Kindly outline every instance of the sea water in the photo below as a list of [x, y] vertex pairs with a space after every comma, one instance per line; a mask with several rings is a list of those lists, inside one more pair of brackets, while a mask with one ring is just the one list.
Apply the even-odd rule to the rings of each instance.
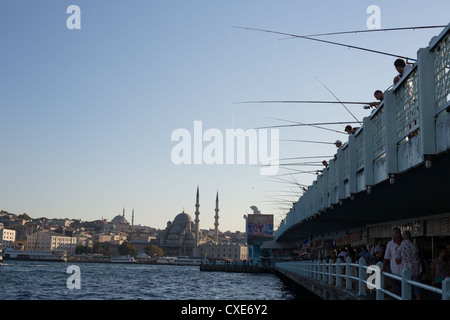
[[[200, 271], [198, 266], [172, 266], [168, 265], [91, 263], [17, 261], [7, 260], [0, 267], [0, 300], [290, 300], [297, 299], [296, 295], [276, 274], [261, 274]], [[79, 286], [72, 286], [69, 278], [75, 276], [68, 266], [77, 266]]]

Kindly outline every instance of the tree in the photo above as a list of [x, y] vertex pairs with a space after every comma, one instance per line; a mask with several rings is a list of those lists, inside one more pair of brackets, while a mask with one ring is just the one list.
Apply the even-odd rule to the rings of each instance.
[[20, 219], [28, 220], [32, 220], [32, 218], [26, 213], [24, 213], [20, 215], [17, 217]]
[[92, 252], [95, 253], [106, 255], [109, 255], [109, 250], [107, 246], [103, 244], [96, 243], [93, 245]]
[[120, 255], [127, 255], [136, 256], [137, 253], [137, 249], [133, 246], [131, 242], [125, 241], [120, 245], [119, 244], [118, 250]]
[[77, 245], [75, 251], [75, 252], [77, 255], [81, 254], [85, 254], [90, 253], [91, 249], [89, 247], [82, 245]]
[[164, 255], [164, 253], [163, 249], [155, 245], [151, 244], [150, 244], [145, 247], [144, 251], [148, 256], [153, 257], [160, 257]]

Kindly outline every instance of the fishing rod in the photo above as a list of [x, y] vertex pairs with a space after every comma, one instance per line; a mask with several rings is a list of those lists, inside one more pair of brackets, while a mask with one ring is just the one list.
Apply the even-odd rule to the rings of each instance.
[[348, 112], [352, 115], [355, 120], [359, 122], [360, 125], [362, 125], [362, 124], [344, 104], [345, 103], [342, 103], [336, 95], [321, 81], [316, 77], [317, 80], [331, 93]]
[[299, 142], [310, 143], [327, 144], [336, 144], [332, 142], [317, 141], [307, 140], [288, 139], [283, 139], [285, 140], [279, 140], [282, 141]]
[[361, 105], [370, 104], [370, 102], [349, 101], [340, 102], [338, 101], [332, 101], [302, 100], [265, 100], [267, 101], [261, 100], [263, 101], [250, 101], [236, 102], [233, 104], [241, 104], [262, 103], [284, 103], [305, 104], [337, 104], [341, 103], [350, 104], [354, 104]]
[[[279, 167], [288, 166], [302, 166], [319, 167], [323, 167], [323, 164], [315, 163], [317, 164], [311, 163], [282, 163], [278, 164]], [[318, 170], [311, 170], [312, 173], [312, 171], [316, 172]], [[272, 176], [270, 177], [274, 177], [276, 176]]]
[[290, 170], [296, 172], [303, 173], [307, 173], [316, 172], [316, 170], [303, 170], [292, 168], [283, 167], [279, 169]]
[[[366, 29], [362, 30], [344, 31], [339, 32], [323, 33], [304, 35], [302, 36], [307, 37], [313, 37], [328, 36], [332, 35], [353, 34], [361, 33], [374, 32], [380, 32], [385, 31], [383, 32], [392, 31], [397, 31], [412, 30], [421, 29], [442, 28], [446, 28], [446, 24], [441, 26], [427, 26], [405, 27], [392, 28], [376, 29], [372, 29], [368, 30]], [[278, 39], [280, 40], [284, 40], [288, 39], [297, 38], [298, 37], [287, 37], [289, 38]]]
[[300, 125], [320, 125], [318, 124], [325, 125], [330, 125], [347, 124], [351, 124], [358, 123], [360, 122], [346, 121], [330, 122], [316, 123], [302, 124], [299, 122], [292, 120], [278, 118], [266, 117], [268, 119], [277, 120], [281, 121], [290, 122]]
[[297, 172], [293, 173], [289, 173], [277, 175], [278, 176], [294, 175], [301, 174], [309, 174], [316, 175], [317, 170], [310, 170], [312, 171]]
[[330, 158], [334, 156], [309, 156], [305, 157], [298, 157], [282, 158], [278, 160], [287, 160], [300, 159], [304, 159], [321, 158]]
[[341, 43], [320, 39], [304, 36], [269, 30], [253, 28], [245, 27], [233, 26], [233, 28], [243, 29], [248, 30], [257, 31], [276, 34], [284, 35], [292, 37], [305, 39], [335, 45], [346, 47], [352, 49], [362, 50], [365, 51], [389, 56], [398, 58], [402, 58], [407, 60], [418, 61], [415, 59], [411, 58], [401, 55], [394, 54], [376, 50], [360, 47], [355, 46]]
[[336, 125], [353, 124], [358, 123], [360, 122], [353, 121], [347, 122], [349, 121], [343, 122], [330, 122], [318, 123], [314, 123], [302, 124], [292, 121], [297, 124], [289, 125], [279, 125], [260, 127], [255, 128], [258, 129], [270, 128], [283, 127], [291, 127], [308, 126], [327, 125]]
[[[297, 164], [306, 165], [312, 165], [314, 166], [318, 165], [323, 166], [322, 161], [318, 162], [320, 161], [315, 161], [317, 162], [297, 162]], [[292, 163], [280, 163], [281, 165], [290, 164]]]
[[[302, 184], [296, 182], [283, 179], [278, 178], [279, 181], [273, 181], [276, 182], [280, 182], [289, 184], [296, 185], [299, 187], [309, 187], [308, 185]], [[274, 179], [275, 179], [275, 177], [271, 177]]]
[[[281, 119], [275, 118], [268, 118], [271, 119], [283, 121], [295, 123], [297, 125], [290, 125], [291, 127], [294, 126], [309, 126], [325, 130], [342, 134], [348, 134], [341, 131], [334, 130], [329, 128], [325, 128], [317, 125], [318, 124], [306, 124], [290, 120]], [[260, 127], [259, 129], [263, 128], [267, 128], [286, 127], [290, 127], [286, 125], [284, 126], [279, 125], [281, 126], [274, 126], [264, 127]]]

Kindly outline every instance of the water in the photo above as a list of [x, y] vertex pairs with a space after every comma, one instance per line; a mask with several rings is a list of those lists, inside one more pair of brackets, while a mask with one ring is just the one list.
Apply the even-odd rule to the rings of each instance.
[[[197, 266], [162, 266], [138, 264], [80, 263], [14, 261], [9, 260], [0, 265], [0, 300], [291, 300], [296, 299], [295, 293], [290, 291], [284, 282], [274, 274], [227, 273], [223, 272], [201, 272]], [[72, 274], [67, 273], [67, 269], [71, 264], [80, 267], [80, 289], [68, 289], [67, 280]]]

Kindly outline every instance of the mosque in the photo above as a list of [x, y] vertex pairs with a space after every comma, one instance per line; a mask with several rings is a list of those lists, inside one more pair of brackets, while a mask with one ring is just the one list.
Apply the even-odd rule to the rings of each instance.
[[214, 239], [210, 237], [204, 232], [200, 230], [199, 219], [200, 212], [199, 209], [199, 189], [197, 186], [195, 220], [187, 213], [183, 211], [176, 216], [173, 222], [168, 221], [166, 229], [159, 234], [157, 240], [157, 245], [163, 249], [166, 256], [200, 256], [200, 246], [207, 243], [218, 243], [218, 228], [219, 224], [218, 207], [218, 192], [216, 196], [215, 222], [214, 224], [215, 228]]
[[133, 208], [132, 215], [132, 222], [130, 226], [130, 223], [126, 220], [125, 215], [125, 208], [123, 208], [123, 213], [124, 214], [115, 216], [111, 221], [111, 222], [114, 226], [115, 230], [123, 232], [129, 232], [131, 231], [134, 224], [134, 210]]

